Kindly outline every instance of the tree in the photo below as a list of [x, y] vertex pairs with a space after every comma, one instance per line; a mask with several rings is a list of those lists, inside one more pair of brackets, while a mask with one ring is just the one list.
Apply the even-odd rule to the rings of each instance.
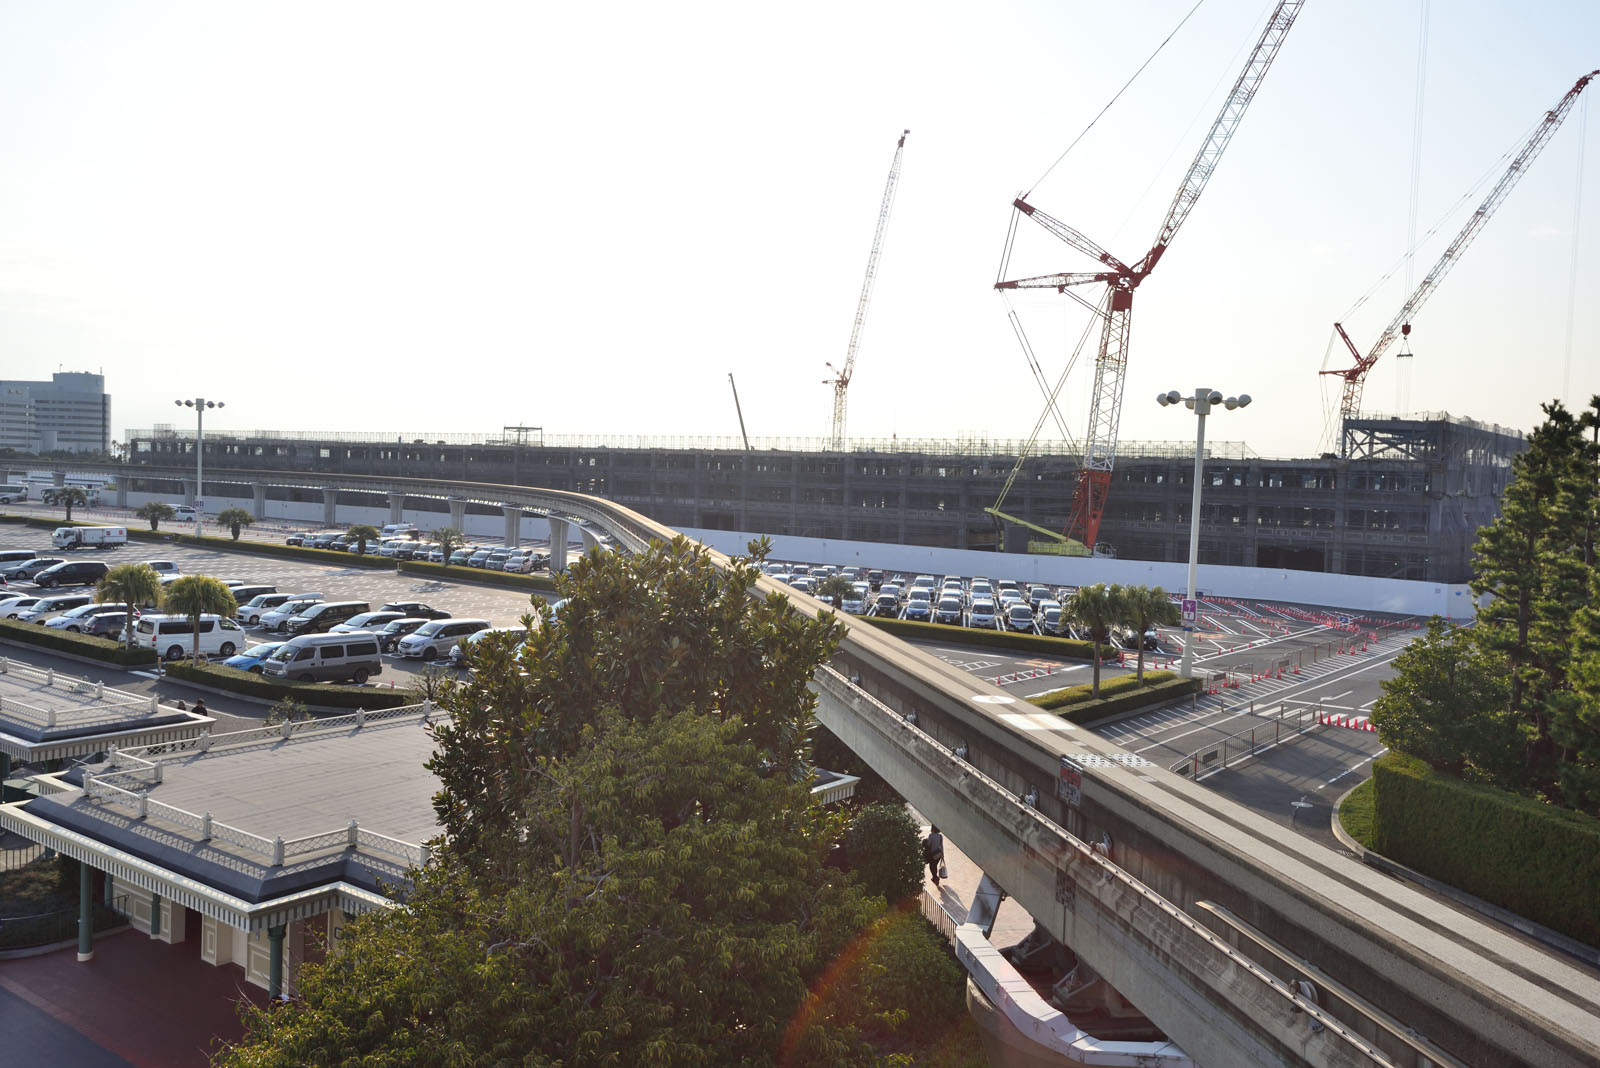
[[1373, 704], [1371, 718], [1383, 745], [1420, 759], [1438, 770], [1460, 777], [1486, 777], [1502, 781], [1520, 771], [1518, 722], [1507, 710], [1508, 678], [1503, 661], [1482, 651], [1472, 630], [1451, 626], [1435, 615], [1425, 632], [1394, 659], [1395, 677], [1381, 681], [1382, 695]]
[[836, 608], [840, 607], [844, 598], [852, 596], [855, 592], [852, 580], [843, 575], [832, 575], [823, 580], [817, 588], [816, 596]]
[[448, 567], [452, 553], [463, 546], [464, 540], [462, 532], [452, 527], [443, 527], [433, 531], [430, 537], [439, 547], [441, 552], [443, 565]]
[[[558, 623], [534, 628], [520, 662], [509, 642], [484, 642], [474, 679], [444, 701], [451, 716], [434, 727], [438, 813], [446, 831], [401, 909], [357, 917], [344, 927], [339, 954], [301, 971], [298, 1001], [249, 1013], [247, 1045], [224, 1054], [224, 1065], [516, 1063], [543, 1064], [760, 1065], [778, 1059], [805, 1066], [887, 1064], [879, 1044], [906, 1040], [908, 1011], [883, 1001], [929, 978], [941, 984], [941, 1010], [959, 1005], [960, 976], [933, 940], [902, 952], [899, 932], [924, 930], [920, 918], [874, 928], [883, 906], [825, 861], [844, 819], [811, 796], [804, 732], [814, 702], [805, 680], [835, 645], [840, 627], [829, 615], [806, 619], [781, 595], [751, 598], [756, 571], [747, 560], [719, 572], [705, 551], [680, 539], [637, 555], [590, 554], [559, 582], [567, 604]], [[851, 994], [839, 1003], [807, 994], [846, 974]], [[904, 961], [907, 974], [884, 978], [882, 969]], [[923, 965], [944, 960], [937, 977]]]
[[1157, 625], [1174, 625], [1181, 621], [1178, 606], [1174, 605], [1162, 587], [1126, 586], [1120, 588], [1119, 598], [1123, 611], [1123, 621], [1134, 631], [1138, 648], [1137, 677], [1139, 684], [1143, 684], [1145, 647], [1144, 634]]
[[841, 839], [840, 846], [846, 867], [857, 875], [864, 890], [892, 904], [918, 892], [923, 886], [920, 829], [903, 803], [868, 804], [856, 811]]
[[83, 488], [74, 486], [65, 486], [47, 490], [43, 496], [43, 503], [65, 506], [65, 521], [70, 524], [74, 507], [86, 507], [88, 503], [88, 497], [86, 492]]
[[94, 600], [98, 603], [121, 603], [126, 607], [125, 644], [132, 648], [136, 606], [155, 604], [161, 597], [162, 592], [159, 574], [146, 564], [121, 564], [110, 569], [97, 586]]
[[172, 519], [176, 513], [172, 506], [163, 502], [151, 501], [140, 506], [135, 512], [136, 517], [149, 521], [151, 530], [158, 530], [161, 522]]
[[1063, 606], [1063, 616], [1087, 630], [1094, 645], [1092, 694], [1099, 697], [1102, 646], [1109, 642], [1112, 628], [1126, 616], [1114, 588], [1103, 583], [1080, 587]]
[[255, 521], [254, 515], [246, 509], [234, 506], [224, 509], [218, 513], [216, 519], [217, 525], [229, 527], [232, 541], [238, 541], [243, 527], [251, 526]]
[[380, 535], [378, 528], [369, 524], [358, 524], [350, 526], [345, 536], [356, 543], [358, 555], [365, 555], [367, 543], [378, 539]]
[[163, 606], [170, 613], [189, 617], [193, 631], [193, 657], [196, 664], [200, 661], [198, 624], [201, 616], [207, 614], [231, 616], [237, 612], [237, 604], [231, 590], [218, 579], [205, 575], [185, 575], [175, 580], [167, 587], [163, 599]]

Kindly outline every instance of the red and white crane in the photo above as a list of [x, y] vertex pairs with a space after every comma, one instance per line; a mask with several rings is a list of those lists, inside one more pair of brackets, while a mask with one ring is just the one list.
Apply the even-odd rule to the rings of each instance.
[[1108, 287], [1107, 299], [1101, 304], [1103, 323], [1097, 354], [1088, 432], [1085, 439], [1071, 514], [1065, 533], [1092, 548], [1096, 538], [1115, 461], [1128, 348], [1133, 293], [1159, 261], [1206, 186], [1305, 0], [1280, 0], [1180, 186], [1152, 247], [1135, 265], [1127, 265], [1080, 232], [1033, 207], [1020, 198], [1014, 201], [1014, 210], [1028, 216], [1062, 240], [1102, 264], [1101, 270], [1058, 274], [995, 283], [995, 289], [1052, 288], [1065, 293], [1070, 286], [1104, 282]]
[[898, 141], [885, 188], [878, 221], [844, 363], [836, 370], [830, 362], [825, 365], [836, 372], [836, 376], [823, 382], [834, 387], [830, 449], [837, 451], [844, 450], [847, 407], [847, 392], [853, 373], [858, 347], [867, 313], [887, 225], [891, 212], [900, 172], [905, 139], [910, 130], [904, 130]]
[[1333, 326], [1356, 361], [1350, 368], [1323, 370], [1320, 374], [1342, 376], [1344, 380], [1340, 409], [1341, 429], [1341, 455], [1349, 456], [1348, 442], [1344, 437], [1344, 422], [1358, 415], [1366, 375], [1396, 339], [1408, 337], [1411, 331], [1411, 320], [1485, 225], [1559, 127], [1589, 82], [1600, 73], [1596, 70], [1582, 76], [1555, 107], [1546, 113], [1508, 169], [1469, 218], [1464, 226], [1366, 354], [1359, 351], [1339, 322]]

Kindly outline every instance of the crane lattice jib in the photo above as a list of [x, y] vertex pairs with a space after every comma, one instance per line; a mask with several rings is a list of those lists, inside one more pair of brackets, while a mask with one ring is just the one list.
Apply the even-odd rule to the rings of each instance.
[[906, 129], [899, 138], [888, 176], [861, 292], [844, 363], [833, 383], [834, 389], [831, 446], [833, 450], [844, 450], [847, 409], [847, 394], [874, 284], [878, 263], [899, 177], [905, 139], [910, 131]]
[[1590, 80], [1600, 74], [1599, 69], [1581, 77], [1554, 108], [1546, 113], [1520, 152], [1377, 340], [1365, 356], [1361, 355], [1340, 326], [1339, 332], [1357, 360], [1353, 367], [1320, 372], [1345, 377], [1340, 416], [1347, 420], [1358, 415], [1364, 378], [1391, 344], [1399, 337], [1467, 247], [1483, 228], [1557, 130]]
[[1186, 219], [1215, 169], [1304, 3], [1304, 0], [1286, 0], [1278, 5], [1228, 96], [1176, 195], [1152, 247], [1135, 271], [1141, 275], [1149, 273]]

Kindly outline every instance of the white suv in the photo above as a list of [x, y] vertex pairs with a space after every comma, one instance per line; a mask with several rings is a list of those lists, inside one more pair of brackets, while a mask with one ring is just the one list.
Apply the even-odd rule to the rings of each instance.
[[307, 594], [294, 596], [276, 607], [258, 614], [256, 621], [262, 628], [281, 633], [287, 633], [289, 620], [311, 606], [321, 603], [325, 598], [320, 594]]
[[464, 637], [490, 626], [489, 620], [448, 618], [433, 620], [401, 639], [396, 646], [396, 655], [404, 658], [430, 661], [447, 654], [451, 647]]

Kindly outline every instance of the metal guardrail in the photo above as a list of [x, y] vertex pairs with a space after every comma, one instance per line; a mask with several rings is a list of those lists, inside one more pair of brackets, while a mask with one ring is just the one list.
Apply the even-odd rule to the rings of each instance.
[[[16, 949], [50, 945], [71, 940], [77, 934], [78, 908], [72, 908], [31, 915], [0, 917], [0, 949]], [[128, 895], [117, 895], [108, 902], [95, 902], [93, 906], [93, 929], [97, 932], [125, 924], [128, 911]]]
[[[1231, 759], [1235, 764], [1271, 747], [1296, 738], [1322, 724], [1320, 706], [1301, 706], [1291, 709], [1284, 703], [1280, 703], [1274, 716], [1268, 714], [1267, 722], [1227, 736], [1219, 741], [1195, 750], [1169, 765], [1169, 770], [1183, 776], [1197, 779], [1207, 772], [1228, 767]], [[1256, 715], [1252, 701], [1250, 715]]]

